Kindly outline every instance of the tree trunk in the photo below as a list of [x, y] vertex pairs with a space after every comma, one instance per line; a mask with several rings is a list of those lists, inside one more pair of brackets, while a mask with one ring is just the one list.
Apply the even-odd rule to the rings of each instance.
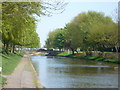
[[5, 51], [8, 55], [8, 52], [9, 44], [7, 43], [6, 46]]
[[118, 53], [118, 47], [116, 46], [115, 45], [116, 53]]
[[87, 48], [86, 52], [86, 56], [89, 56], [89, 52]]
[[5, 49], [5, 41], [4, 44], [3, 48]]
[[13, 50], [12, 48], [13, 52], [12, 50], [13, 54], [15, 50], [15, 45], [13, 43]]
[[5, 50], [6, 48], [6, 44], [4, 40], [3, 42], [2, 53], [6, 52]]
[[72, 52], [73, 56], [75, 54], [73, 49]]
[[59, 48], [60, 53], [61, 52], [61, 48]]
[[118, 51], [119, 47], [115, 46], [117, 56], [116, 54], [116, 58], [119, 58]]
[[72, 55], [76, 54], [74, 53], [74, 49], [72, 48], [71, 47], [72, 53]]
[[13, 51], [13, 47], [12, 49], [13, 45], [14, 44], [10, 44], [10, 51], [12, 54]]

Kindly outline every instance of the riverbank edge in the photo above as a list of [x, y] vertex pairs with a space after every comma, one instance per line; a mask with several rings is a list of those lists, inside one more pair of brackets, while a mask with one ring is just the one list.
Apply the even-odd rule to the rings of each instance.
[[30, 57], [32, 56], [28, 55], [28, 59], [33, 71], [34, 81], [34, 85], [35, 83], [36, 88], [45, 88], [45, 87], [41, 85], [39, 78], [38, 80], [38, 75], [33, 65]]
[[[55, 55], [58, 57], [64, 57], [73, 58], [86, 60], [95, 61], [107, 62], [111, 63], [120, 64], [120, 59], [118, 58], [117, 60], [119, 61], [110, 61], [111, 58], [106, 58], [95, 56], [97, 57], [93, 56], [78, 56], [70, 54], [71, 55]], [[88, 59], [88, 57], [89, 57], [89, 58]], [[91, 59], [90, 60], [90, 58], [91, 58]]]

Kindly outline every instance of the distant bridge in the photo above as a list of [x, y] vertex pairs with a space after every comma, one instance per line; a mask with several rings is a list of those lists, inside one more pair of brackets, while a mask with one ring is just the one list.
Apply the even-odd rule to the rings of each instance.
[[45, 50], [43, 51], [39, 50], [35, 52], [39, 52], [48, 53], [47, 56], [55, 56], [61, 52], [62, 51], [55, 51]]

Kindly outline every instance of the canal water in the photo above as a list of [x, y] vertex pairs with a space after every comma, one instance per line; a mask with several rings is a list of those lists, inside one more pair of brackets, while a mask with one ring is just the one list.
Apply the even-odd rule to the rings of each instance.
[[117, 67], [117, 64], [112, 64], [103, 62], [99, 62], [84, 60], [69, 58], [59, 57], [41, 56], [32, 56], [31, 58], [33, 65], [35, 68], [38, 74], [41, 84], [47, 88], [118, 88], [118, 71], [113, 67]]

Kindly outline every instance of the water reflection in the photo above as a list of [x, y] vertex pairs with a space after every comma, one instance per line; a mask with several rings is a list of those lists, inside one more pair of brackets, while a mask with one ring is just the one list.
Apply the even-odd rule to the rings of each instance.
[[39, 78], [43, 86], [45, 86], [47, 88], [111, 88], [117, 88], [118, 86], [118, 72], [114, 70], [114, 67], [118, 66], [116, 64], [112, 64], [100, 62], [97, 62], [85, 60], [76, 59], [66, 58], [53, 57], [39, 56], [32, 56], [31, 59], [34, 66], [39, 75]]

